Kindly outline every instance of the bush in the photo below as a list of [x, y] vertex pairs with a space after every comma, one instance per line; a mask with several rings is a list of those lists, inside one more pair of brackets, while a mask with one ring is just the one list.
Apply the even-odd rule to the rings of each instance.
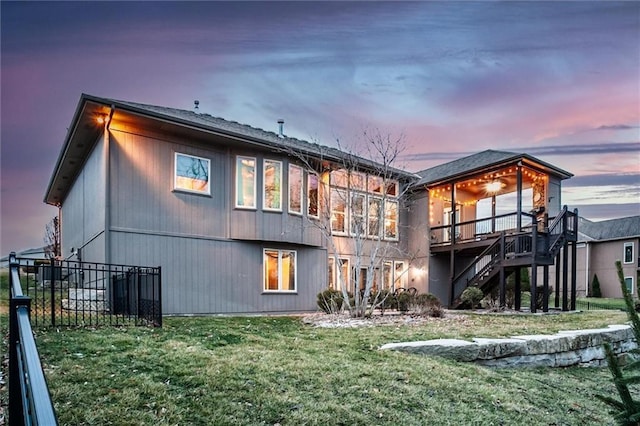
[[602, 298], [602, 294], [600, 285], [599, 280], [597, 276], [597, 274], [594, 274], [591, 287], [591, 297], [598, 298]]
[[384, 311], [388, 309], [393, 309], [397, 308], [397, 300], [394, 294], [388, 290], [384, 289], [377, 292], [371, 292], [369, 299], [369, 303], [375, 308], [380, 309], [382, 315], [384, 315]]
[[396, 297], [397, 303], [397, 307], [398, 311], [403, 312], [408, 312], [410, 308], [414, 298], [414, 296], [410, 293], [406, 291], [405, 291], [398, 293]]
[[340, 312], [342, 308], [344, 301], [343, 296], [341, 291], [331, 289], [327, 289], [317, 295], [317, 304], [318, 308], [328, 314]]
[[471, 305], [471, 309], [475, 309], [484, 297], [484, 293], [477, 287], [472, 286], [465, 289], [462, 294], [461, 297], [462, 302], [466, 303]]
[[429, 293], [425, 293], [414, 296], [413, 301], [413, 312], [418, 315], [423, 315], [433, 317], [440, 317], [444, 316], [444, 310], [440, 302], [437, 297]]

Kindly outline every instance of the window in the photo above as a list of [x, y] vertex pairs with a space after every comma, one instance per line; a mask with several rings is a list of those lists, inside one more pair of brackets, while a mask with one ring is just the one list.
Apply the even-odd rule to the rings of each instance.
[[381, 194], [383, 193], [383, 178], [379, 176], [369, 176], [368, 179], [368, 191], [372, 193]]
[[345, 225], [346, 215], [347, 214], [346, 205], [347, 199], [346, 201], [347, 192], [344, 190], [332, 188], [331, 191], [331, 230], [336, 233], [346, 233]]
[[333, 257], [328, 258], [328, 288], [331, 289], [335, 289], [335, 261]]
[[405, 268], [405, 262], [401, 261], [394, 262], [395, 266], [394, 277], [394, 289], [403, 288], [407, 288], [408, 282], [407, 270]]
[[335, 170], [330, 172], [330, 185], [345, 188], [347, 187], [348, 180], [348, 176], [349, 176], [347, 171], [343, 169]]
[[179, 190], [197, 193], [210, 194], [210, 160], [203, 158], [185, 154], [175, 153], [175, 158], [174, 189]]
[[393, 282], [393, 275], [392, 262], [384, 262], [383, 265], [382, 288], [388, 290], [393, 290], [392, 286]]
[[632, 242], [628, 242], [624, 243], [624, 253], [623, 257], [625, 265], [626, 264], [633, 263], [634, 261], [634, 243]]
[[380, 229], [382, 213], [382, 199], [373, 197], [369, 197], [368, 210], [368, 234], [370, 237], [379, 238], [381, 233], [380, 234]]
[[626, 287], [630, 294], [633, 296], [634, 294], [633, 277], [625, 277], [624, 279]]
[[298, 214], [302, 214], [302, 206], [303, 194], [302, 190], [303, 180], [303, 170], [301, 167], [293, 165], [289, 165], [289, 174], [288, 178], [289, 192], [288, 208], [290, 213]]
[[282, 162], [273, 160], [267, 160], [265, 159], [263, 163], [263, 175], [264, 181], [263, 190], [263, 209], [268, 210], [281, 211], [282, 209], [281, 205], [282, 195], [281, 191], [282, 173]]
[[363, 236], [365, 232], [366, 226], [366, 199], [365, 195], [360, 193], [353, 192], [351, 193], [350, 212], [350, 231], [352, 235]]
[[355, 172], [351, 172], [349, 179], [350, 185], [350, 189], [355, 190], [362, 191], [366, 191], [366, 175], [363, 173]]
[[385, 185], [386, 189], [386, 194], [393, 197], [397, 197], [398, 193], [398, 181], [388, 180]]
[[291, 292], [296, 291], [296, 252], [288, 250], [265, 249], [263, 258], [264, 264], [264, 291], [270, 292], [272, 291]]
[[237, 156], [236, 159], [236, 207], [243, 208], [256, 208], [256, 175], [255, 171], [256, 167], [256, 162], [255, 158]]
[[398, 222], [398, 205], [397, 201], [385, 200], [385, 206], [384, 213], [385, 217], [384, 230], [384, 237], [388, 239], [398, 239], [398, 228], [397, 230]]
[[319, 209], [318, 205], [319, 201], [319, 177], [315, 174], [309, 173], [307, 180], [308, 216], [316, 218], [320, 217], [319, 216]]

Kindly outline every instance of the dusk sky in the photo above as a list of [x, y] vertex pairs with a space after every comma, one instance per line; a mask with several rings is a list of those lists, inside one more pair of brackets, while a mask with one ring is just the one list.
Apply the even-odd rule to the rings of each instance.
[[640, 2], [296, 2], [201, 2], [195, 3], [143, 2], [0, 2], [1, 14], [1, 238], [0, 255], [43, 245], [44, 226], [58, 211], [41, 201], [81, 94], [187, 109], [198, 99], [201, 112], [277, 132], [277, 119], [284, 118], [286, 135], [330, 145], [338, 138], [345, 147], [361, 137], [363, 129], [372, 128], [404, 138], [407, 146], [401, 167], [414, 172], [486, 149], [526, 152], [576, 175], [563, 183], [563, 201], [591, 221], [640, 214]]

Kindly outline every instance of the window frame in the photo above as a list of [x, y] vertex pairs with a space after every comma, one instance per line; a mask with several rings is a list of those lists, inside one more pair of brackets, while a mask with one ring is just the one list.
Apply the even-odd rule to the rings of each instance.
[[[262, 207], [264, 211], [282, 212], [282, 180], [283, 172], [282, 168], [283, 162], [279, 160], [265, 159], [264, 158], [262, 162], [263, 168], [262, 173], [263, 177], [262, 188]], [[276, 175], [278, 188], [277, 189], [278, 194], [277, 201], [278, 207], [273, 207], [267, 206], [267, 163], [271, 163], [277, 166], [278, 174]]]
[[[335, 235], [348, 235], [349, 231], [347, 227], [350, 226], [348, 219], [349, 205], [348, 190], [343, 188], [332, 187], [330, 190], [330, 218], [329, 216], [331, 233]], [[341, 198], [344, 209], [343, 211], [336, 211], [334, 208], [334, 194], [338, 194], [337, 196]], [[343, 229], [338, 229], [334, 228], [334, 218], [337, 214], [342, 215], [343, 220], [342, 221]]]
[[[623, 246], [623, 264], [633, 264], [634, 262], [634, 258], [635, 246], [634, 242], [625, 242]], [[627, 262], [627, 248], [629, 247], [631, 248], [629, 260]]]
[[[383, 239], [393, 241], [399, 241], [399, 230], [398, 226], [399, 214], [399, 204], [397, 200], [385, 198], [383, 205], [383, 217], [384, 215], [383, 224], [383, 230], [382, 228]], [[387, 222], [394, 222], [394, 230], [395, 234], [392, 236], [387, 236]], [[388, 216], [388, 212], [392, 210], [387, 208], [387, 206], [392, 204], [396, 205], [395, 206], [395, 218], [391, 220]]]
[[629, 291], [632, 297], [635, 295], [635, 288], [634, 277], [632, 276], [625, 276], [624, 279], [625, 285], [628, 289], [627, 282], [630, 281], [631, 285], [631, 289], [629, 289]]
[[[366, 237], [374, 239], [383, 239], [382, 231], [384, 223], [384, 201], [381, 196], [377, 196], [369, 195], [367, 198], [367, 210]], [[377, 233], [373, 234], [371, 231], [371, 226], [372, 218], [374, 218], [371, 213], [372, 209], [370, 208], [372, 203], [373, 202], [377, 203], [379, 207], [378, 209], [377, 224]]]
[[[349, 224], [349, 234], [352, 236], [367, 236], [368, 214], [368, 204], [367, 195], [364, 193], [356, 191], [350, 191], [348, 196], [349, 198], [349, 202], [346, 209], [349, 211], [349, 216], [348, 220]], [[362, 199], [362, 212], [359, 214], [354, 214], [355, 210], [353, 201], [356, 196]], [[361, 229], [358, 230], [354, 227], [358, 224], [355, 221], [354, 217], [360, 220]]]
[[[304, 208], [304, 168], [300, 166], [293, 164], [289, 164], [288, 169], [288, 211], [290, 214], [303, 216]], [[293, 210], [291, 202], [293, 198], [292, 189], [292, 169], [299, 170], [300, 175], [299, 176], [299, 211]]]
[[[297, 250], [267, 248], [263, 248], [262, 255], [262, 269], [263, 273], [262, 282], [262, 289], [263, 293], [273, 294], [274, 293], [283, 293], [292, 294], [297, 293], [297, 262], [298, 258], [297, 254]], [[289, 254], [289, 255], [293, 253], [293, 289], [283, 289], [282, 286], [283, 282], [282, 267], [282, 260], [285, 253]], [[269, 289], [268, 284], [269, 274], [268, 276], [267, 252], [276, 252], [278, 255], [277, 267], [278, 287], [277, 289]]]
[[[188, 193], [192, 194], [207, 195], [211, 196], [211, 159], [198, 156], [175, 151], [174, 154], [173, 181], [173, 190], [175, 191]], [[205, 190], [201, 190], [189, 188], [181, 187], [178, 184], [178, 156], [187, 157], [201, 161], [205, 161], [207, 164], [207, 175], [206, 188]], [[179, 176], [185, 178], [189, 178], [186, 176]]]
[[[319, 175], [313, 172], [307, 172], [307, 186], [306, 184], [307, 191], [307, 201], [306, 206], [307, 216], [314, 219], [320, 219], [320, 192], [321, 180]], [[312, 180], [315, 180], [316, 184], [315, 188], [316, 194], [315, 198], [310, 195], [312, 190], [311, 185]], [[311, 214], [312, 208], [312, 200], [315, 205], [315, 214]]]
[[[235, 208], [241, 209], [254, 210], [256, 209], [257, 201], [257, 161], [256, 157], [252, 157], [246, 156], [236, 155], [235, 185]], [[239, 201], [238, 192], [239, 188], [238, 181], [239, 174], [242, 169], [239, 165], [241, 165], [242, 160], [253, 160], [253, 205], [241, 205], [237, 202]]]

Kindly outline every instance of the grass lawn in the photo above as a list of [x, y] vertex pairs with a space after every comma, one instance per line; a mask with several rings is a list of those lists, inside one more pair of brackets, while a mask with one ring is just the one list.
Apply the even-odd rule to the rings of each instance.
[[565, 425], [614, 424], [606, 406], [593, 396], [598, 393], [613, 395], [615, 391], [607, 369], [581, 368], [551, 369], [493, 369], [442, 359], [376, 350], [386, 342], [439, 338], [504, 337], [516, 334], [553, 333], [562, 329], [593, 328], [627, 321], [624, 312], [596, 311], [557, 315], [464, 315], [456, 318], [436, 319], [422, 326], [383, 326], [353, 329], [321, 329], [302, 324], [297, 317], [165, 318], [163, 329], [141, 328], [116, 328], [39, 330], [36, 336], [60, 424], [79, 425], [206, 425], [314, 425], [469, 425]]

